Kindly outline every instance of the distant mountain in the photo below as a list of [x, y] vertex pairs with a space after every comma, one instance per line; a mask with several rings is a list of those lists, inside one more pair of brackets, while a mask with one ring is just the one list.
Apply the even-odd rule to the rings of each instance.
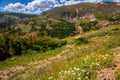
[[28, 19], [35, 17], [37, 15], [28, 14], [16, 13], [4, 12], [0, 12], [0, 28], [4, 28], [10, 26], [12, 24], [13, 24], [21, 19], [25, 19], [30, 18]]
[[[0, 33], [6, 33], [6, 32], [10, 34], [14, 34], [16, 33], [21, 35], [25, 35], [29, 33], [29, 34], [34, 33], [39, 31], [42, 36], [45, 35], [50, 35], [48, 36], [63, 38], [76, 33], [76, 27], [81, 26], [82, 29], [86, 29], [83, 31], [95, 30], [93, 29], [98, 29], [101, 27], [99, 26], [104, 26], [109, 25], [109, 23], [113, 24], [116, 23], [120, 23], [120, 7], [119, 3], [110, 2], [112, 3], [110, 3], [103, 2], [99, 3], [82, 3], [66, 6], [57, 7], [53, 9], [46, 11], [41, 14], [36, 16], [36, 15], [21, 14], [13, 13], [0, 13], [1, 17], [0, 21], [1, 23], [2, 19], [6, 19], [4, 20], [6, 23], [6, 20], [8, 24], [2, 22], [0, 26], [2, 28], [0, 31]], [[4, 23], [6, 27], [3, 26]], [[12, 26], [8, 28], [7, 26]], [[21, 18], [23, 19], [20, 19]]]
[[37, 16], [32, 14], [19, 13], [6, 12], [0, 12], [0, 17], [9, 16], [14, 16], [18, 18], [31, 18], [35, 16]]
[[81, 3], [73, 5], [58, 7], [55, 8], [51, 10], [49, 10], [43, 13], [42, 16], [46, 17], [50, 17], [52, 18], [54, 17], [61, 18], [61, 17], [65, 19], [74, 19], [78, 17], [80, 18], [83, 17], [88, 16], [93, 14], [97, 17], [102, 17], [106, 15], [110, 15], [115, 14], [119, 12], [120, 12], [120, 7], [119, 3], [112, 2], [106, 3], [108, 2], [104, 3], [106, 2], [103, 2], [95, 4], [91, 3]]

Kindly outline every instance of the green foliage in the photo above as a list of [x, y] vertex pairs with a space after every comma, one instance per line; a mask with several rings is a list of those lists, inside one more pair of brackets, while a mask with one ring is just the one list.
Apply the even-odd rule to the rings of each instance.
[[10, 38], [5, 37], [7, 38], [1, 37], [0, 40], [0, 61], [3, 60], [4, 60], [9, 57], [11, 57], [11, 55], [9, 53], [9, 41], [8, 43], [9, 39]]
[[26, 39], [16, 36], [2, 36], [0, 39], [0, 53], [1, 51], [0, 56], [0, 61], [3, 60], [7, 59], [8, 58], [16, 55], [27, 54], [29, 50], [37, 51], [44, 52], [42, 51], [52, 50], [58, 47], [60, 47], [66, 44], [66, 41], [60, 40], [61, 39], [56, 39], [48, 37], [41, 37], [37, 39], [34, 39], [34, 37], [29, 37], [31, 38]]
[[92, 30], [96, 30], [100, 29], [100, 26], [96, 24], [99, 22], [95, 21], [90, 21], [88, 22], [81, 22], [80, 25], [82, 28], [84, 32]]
[[69, 36], [75, 32], [75, 24], [67, 21], [63, 19], [49, 19], [43, 18], [45, 19], [36, 19], [24, 20], [19, 23], [18, 23], [11, 27], [14, 27], [7, 31], [9, 34], [13, 34], [18, 33], [16, 34], [23, 35], [28, 34], [28, 32], [30, 33], [34, 33], [39, 31], [41, 36], [49, 36], [59, 38], [64, 38]]
[[21, 55], [23, 50], [22, 44], [23, 45], [21, 41], [23, 40], [18, 37], [15, 38], [14, 36], [14, 40], [12, 37], [6, 36], [2, 36], [0, 39], [0, 53], [1, 51], [0, 56], [0, 61], [3, 60], [4, 60], [9, 57], [16, 55]]
[[[42, 80], [42, 79], [46, 80], [51, 79], [51, 80], [55, 79], [60, 80], [96, 80], [97, 75], [96, 72], [97, 71], [100, 69], [114, 67], [113, 56], [114, 58], [113, 53], [116, 53], [116, 51], [119, 51], [119, 47], [118, 49], [120, 43], [120, 39], [119, 34], [120, 36], [119, 27], [120, 29], [119, 25], [111, 25], [113, 26], [106, 27], [96, 31], [92, 31], [85, 33], [84, 33], [81, 35], [72, 36], [69, 38], [64, 39], [68, 41], [68, 42], [72, 42], [76, 40], [73, 40], [77, 37], [81, 36], [80, 40], [79, 38], [78, 38], [78, 42], [83, 42], [79, 44], [84, 44], [82, 45], [73, 45], [77, 43], [69, 44], [67, 46], [61, 47], [65, 49], [61, 50], [52, 50], [45, 52], [43, 52], [44, 51], [42, 47], [42, 46], [45, 47], [44, 49], [49, 50], [51, 46], [52, 45], [59, 46], [59, 44], [62, 44], [60, 39], [58, 39], [47, 37], [40, 37], [36, 39], [33, 39], [36, 37], [29, 37], [24, 40], [23, 41], [26, 46], [28, 45], [27, 49], [25, 50], [31, 49], [30, 52], [32, 51], [42, 51], [42, 52], [40, 52], [44, 54], [35, 54], [32, 52], [32, 54], [28, 54], [20, 56], [21, 57], [16, 57], [5, 60], [7, 61], [0, 62], [1, 66], [0, 67], [1, 69], [5, 69], [7, 67], [11, 67], [19, 65], [25, 67], [25, 69], [24, 70], [20, 70], [14, 73], [12, 76], [10, 74], [10, 79], [22, 79], [24, 80], [25, 78], [29, 80], [38, 80], [38, 79]], [[29, 72], [29, 71], [34, 73], [28, 73], [29, 76], [24, 78], [22, 77], [21, 77], [24, 73]], [[37, 50], [32, 48], [35, 46], [33, 45], [37, 46]], [[108, 32], [105, 34], [103, 34], [99, 36], [98, 34], [105, 33], [103, 32]], [[58, 53], [60, 56], [60, 58], [56, 57], [57, 55]], [[119, 74], [116, 73], [117, 77], [119, 77]], [[50, 63], [45, 62], [43, 62], [47, 60]], [[88, 39], [83, 39], [86, 38]], [[54, 53], [54, 57], [53, 55]], [[40, 60], [40, 64], [39, 62]]]
[[116, 80], [120, 80], [120, 68], [117, 72], [116, 70], [115, 79]]
[[43, 51], [55, 49], [56, 47], [60, 47], [66, 44], [66, 41], [61, 40], [57, 39], [53, 39], [48, 37], [43, 37], [41, 38], [40, 38], [36, 41], [34, 43], [32, 48], [31, 49], [39, 51]]
[[102, 14], [100, 14], [96, 13], [96, 17], [102, 20], [109, 20], [107, 19], [111, 16], [110, 15], [109, 13], [104, 11]]
[[106, 20], [116, 24], [116, 23], [120, 23], [120, 12], [117, 12], [113, 14], [109, 14], [108, 12], [103, 12], [105, 13], [99, 14], [97, 12], [96, 17], [102, 20]]
[[87, 40], [89, 39], [85, 37], [82, 37], [75, 39], [75, 42], [74, 40], [75, 44], [79, 45], [84, 44], [90, 42]]
[[[120, 46], [120, 37], [119, 36], [115, 36], [118, 38], [114, 40], [114, 43], [112, 40], [108, 43], [110, 44], [107, 44], [107, 47], [110, 48], [114, 48]], [[114, 38], [113, 37], [113, 39], [114, 39]]]
[[64, 38], [71, 35], [73, 32], [74, 34], [75, 28], [75, 24], [73, 23], [68, 22], [64, 20], [59, 20], [61, 21], [57, 23], [53, 23], [49, 25], [54, 29], [50, 30], [47, 30], [48, 34], [53, 37]]
[[112, 22], [118, 22], [116, 21], [120, 22], [120, 13], [115, 13], [117, 14], [112, 15], [107, 19]]

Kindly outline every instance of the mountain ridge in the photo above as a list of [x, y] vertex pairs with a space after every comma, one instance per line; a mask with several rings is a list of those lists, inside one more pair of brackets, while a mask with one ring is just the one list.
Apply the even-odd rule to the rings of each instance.
[[110, 15], [120, 11], [120, 5], [117, 5], [120, 3], [112, 2], [107, 3], [109, 2], [104, 3], [106, 2], [102, 3], [104, 2], [100, 3], [80, 3], [72, 5], [57, 7], [52, 9], [44, 12], [40, 15], [42, 16], [49, 17], [57, 17], [55, 16], [60, 17], [67, 19], [65, 18], [68, 17], [70, 18], [68, 19], [78, 17], [82, 17], [86, 15], [86, 13], [89, 14], [96, 14], [94, 15], [99, 14], [103, 13], [101, 12], [107, 13], [111, 14]]
[[[94, 25], [92, 24], [96, 25], [96, 28], [100, 28], [101, 25], [107, 25], [117, 23], [115, 24], [120, 23], [120, 5], [118, 5], [119, 3], [112, 2], [110, 3], [81, 3], [72, 5], [57, 7], [53, 9], [46, 11], [39, 15], [32, 16], [31, 18], [27, 17], [28, 18], [23, 18], [19, 19], [19, 15], [18, 17], [14, 16], [12, 16], [11, 15], [9, 20], [9, 17], [4, 20], [5, 22], [6, 23], [2, 22], [0, 26], [1, 27], [3, 28], [0, 30], [0, 34], [1, 32], [3, 34], [7, 32], [9, 34], [16, 34], [16, 33], [20, 35], [24, 35], [38, 32], [43, 36], [43, 35], [47, 35], [49, 36], [62, 38], [79, 33], [76, 27], [83, 27], [84, 30], [90, 23], [90, 26]], [[66, 36], [63, 36], [64, 31], [68, 33], [64, 34]], [[89, 26], [87, 30], [91, 29]], [[15, 14], [13, 13], [12, 13], [10, 14]], [[94, 28], [95, 27], [91, 28], [94, 29]], [[11, 17], [13, 18], [12, 20]], [[7, 14], [9, 14], [8, 12]], [[28, 14], [27, 16], [29, 16]], [[10, 23], [12, 24], [9, 24]]]

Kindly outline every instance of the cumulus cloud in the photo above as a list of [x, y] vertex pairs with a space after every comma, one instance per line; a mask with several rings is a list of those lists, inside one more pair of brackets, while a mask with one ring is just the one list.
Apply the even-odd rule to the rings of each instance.
[[38, 13], [39, 12], [40, 13], [45, 10], [47, 10], [54, 7], [55, 5], [55, 0], [35, 0], [31, 2], [27, 2], [29, 3], [26, 5], [19, 3], [12, 4], [12, 3], [7, 5], [4, 7], [4, 11], [13, 12], [17, 12], [30, 13]]
[[14, 12], [24, 12], [25, 10], [25, 5], [24, 5], [20, 3], [16, 3], [14, 4], [9, 4], [6, 6], [4, 8], [5, 11]]
[[56, 4], [52, 1], [44, 0], [43, 1], [39, 0], [34, 0], [36, 1], [30, 2], [28, 3], [26, 7], [26, 9], [31, 10], [39, 9], [44, 8], [49, 8], [54, 6]]
[[[17, 3], [13, 4], [9, 4], [4, 7], [3, 9], [4, 11], [13, 12], [28, 13], [36, 13], [37, 14], [43, 12], [43, 11], [51, 9], [51, 8], [60, 6], [64, 5], [68, 5], [75, 4], [81, 2], [91, 2], [95, 3], [105, 1], [103, 0], [33, 0], [32, 2], [28, 2], [28, 4], [24, 5], [26, 4]], [[120, 2], [120, 0], [111, 0], [115, 2]]]

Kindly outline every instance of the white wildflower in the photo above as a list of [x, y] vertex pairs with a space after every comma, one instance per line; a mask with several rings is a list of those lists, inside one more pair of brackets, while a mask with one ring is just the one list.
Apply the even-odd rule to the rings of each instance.
[[105, 60], [106, 58], [104, 55], [103, 59]]
[[74, 70], [72, 70], [72, 73], [74, 73]]
[[63, 70], [60, 72], [65, 72]]
[[64, 74], [67, 74], [67, 71], [65, 71]]
[[77, 71], [80, 71], [80, 68], [77, 68]]
[[98, 63], [95, 64], [98, 66], [100, 66], [100, 64]]
[[85, 76], [85, 79], [88, 79], [88, 76]]
[[79, 76], [82, 74], [78, 73], [78, 77]]
[[74, 66], [74, 70], [77, 70], [76, 66], [75, 68]]
[[79, 80], [81, 80], [80, 76], [78, 79]]
[[49, 79], [53, 79], [53, 77], [49, 77], [48, 79], [51, 80]]
[[57, 73], [60, 75], [61, 75], [61, 72]]
[[68, 74], [69, 76], [70, 72], [68, 69]]
[[72, 74], [75, 75], [75, 73]]
[[96, 63], [92, 62], [93, 65]]
[[85, 72], [85, 70], [81, 70], [81, 72]]
[[90, 74], [88, 71], [86, 74]]
[[110, 55], [106, 54], [104, 55], [107, 57]]

